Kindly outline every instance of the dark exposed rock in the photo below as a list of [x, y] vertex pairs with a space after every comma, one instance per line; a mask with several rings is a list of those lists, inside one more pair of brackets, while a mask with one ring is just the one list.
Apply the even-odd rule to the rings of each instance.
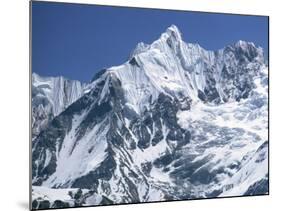
[[37, 209], [37, 208], [39, 204], [37, 200], [36, 199], [32, 201], [32, 209]]
[[243, 194], [246, 195], [261, 195], [268, 194], [269, 192], [269, 184], [268, 177], [266, 177], [266, 178], [256, 182], [248, 188], [248, 190]]
[[147, 163], [143, 163], [141, 166], [143, 172], [148, 176], [149, 175], [152, 168], [152, 163], [150, 162], [145, 162]]
[[114, 159], [112, 156], [112, 152], [109, 152], [109, 156], [102, 162], [98, 168], [84, 176], [81, 177], [75, 180], [71, 187], [74, 188], [85, 188], [95, 190], [99, 184], [98, 179], [110, 180], [112, 176], [112, 174], [116, 166], [116, 164]]
[[129, 62], [131, 65], [136, 65], [134, 66], [140, 67], [140, 66], [137, 62], [134, 56]]
[[52, 208], [66, 208], [70, 207], [69, 203], [61, 201], [62, 200], [55, 200], [52, 206]]
[[102, 202], [101, 200], [100, 205], [109, 205], [114, 204], [114, 202], [105, 196], [102, 196]]
[[38, 205], [39, 203], [38, 208], [39, 209], [46, 209], [50, 208], [50, 202], [48, 200], [44, 200], [42, 201], [38, 201]]

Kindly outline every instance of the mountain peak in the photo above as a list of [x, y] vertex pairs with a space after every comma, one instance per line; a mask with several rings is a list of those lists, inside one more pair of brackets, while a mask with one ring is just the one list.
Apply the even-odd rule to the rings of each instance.
[[136, 55], [145, 51], [149, 48], [149, 45], [145, 43], [141, 42], [137, 44], [135, 48], [131, 53], [129, 58], [131, 59], [132, 58]]
[[179, 40], [182, 40], [181, 32], [180, 31], [176, 25], [172, 24], [171, 26], [167, 28], [165, 33], [169, 35], [170, 36], [172, 36]]
[[264, 53], [262, 48], [257, 46], [252, 42], [242, 41], [244, 40], [240, 40], [238, 41], [229, 47], [231, 48], [241, 56], [244, 55], [245, 58], [247, 58], [247, 60], [252, 61], [255, 59], [255, 60], [259, 60], [262, 64], [263, 63], [265, 62]]
[[243, 49], [250, 47], [249, 46], [253, 47], [257, 47], [254, 45], [254, 43], [241, 40], [240, 40], [235, 43], [235, 47], [239, 47]]
[[164, 46], [161, 44], [169, 42], [171, 46], [171, 43], [177, 43], [177, 42], [182, 40], [182, 36], [180, 31], [176, 25], [173, 24], [167, 28], [166, 31], [161, 34], [160, 38], [155, 41], [150, 45], [142, 42], [138, 43], [134, 50], [131, 53], [129, 57], [130, 59], [136, 55], [137, 55], [146, 51], [150, 49], [151, 48], [155, 48], [153, 47], [160, 48], [158, 47], [163, 48], [160, 46]]
[[176, 25], [172, 24], [172, 25], [168, 27], [164, 33], [162, 33], [159, 39], [161, 41], [173, 40], [173, 42], [177, 42], [182, 40], [182, 35], [180, 31]]

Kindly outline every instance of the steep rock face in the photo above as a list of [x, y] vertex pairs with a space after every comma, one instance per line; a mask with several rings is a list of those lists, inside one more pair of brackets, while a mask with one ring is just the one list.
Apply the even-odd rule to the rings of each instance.
[[72, 103], [82, 96], [84, 86], [81, 82], [77, 81], [73, 81], [66, 79], [62, 77], [43, 77], [33, 72], [32, 77], [32, 137], [37, 136], [47, 125], [52, 119], [63, 111], [67, 107]]
[[171, 25], [161, 37], [150, 45], [139, 44], [130, 56], [129, 60], [122, 65], [109, 68], [96, 75], [83, 96], [74, 102], [48, 124], [46, 130], [39, 134], [33, 143], [32, 169], [33, 185], [57, 189], [78, 188], [89, 189], [115, 203], [122, 203], [184, 199], [250, 194], [254, 192], [256, 185], [261, 183], [265, 186], [260, 191], [266, 190], [267, 167], [268, 93], [268, 75], [261, 48], [256, 48], [254, 44], [241, 41], [215, 52], [205, 50], [196, 44], [187, 44], [183, 42], [179, 30]]

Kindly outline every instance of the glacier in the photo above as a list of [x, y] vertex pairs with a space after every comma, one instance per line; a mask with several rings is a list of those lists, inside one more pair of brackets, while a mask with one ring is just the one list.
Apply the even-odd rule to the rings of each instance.
[[[129, 56], [129, 60], [118, 66], [114, 66], [101, 71], [87, 85], [72, 81], [68, 86], [63, 82], [51, 82], [34, 75], [33, 86], [41, 89], [41, 94], [49, 100], [48, 109], [52, 110], [52, 118], [40, 117], [43, 121], [47, 120], [42, 130], [34, 136], [32, 144], [32, 179], [34, 208], [64, 206], [82, 206], [174, 200], [268, 194], [268, 69], [263, 53], [263, 49], [250, 42], [239, 41], [216, 51], [209, 51], [196, 44], [183, 42], [181, 31], [173, 24], [152, 44], [139, 43]], [[74, 199], [67, 192], [77, 193], [80, 189], [80, 198]], [[34, 105], [36, 109], [41, 110], [42, 104]], [[58, 206], [54, 201], [61, 201]], [[66, 102], [64, 96], [68, 96]]]

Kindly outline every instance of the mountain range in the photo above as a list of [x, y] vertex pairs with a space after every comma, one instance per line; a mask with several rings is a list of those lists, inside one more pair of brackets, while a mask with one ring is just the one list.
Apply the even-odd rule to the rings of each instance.
[[216, 51], [208, 51], [197, 44], [185, 43], [178, 28], [173, 24], [152, 44], [138, 43], [125, 63], [102, 70], [87, 84], [58, 77], [44, 77], [32, 73], [32, 194], [33, 209], [145, 202], [265, 194], [268, 193], [268, 69], [262, 47], [257, 47], [251, 42], [239, 41]]

